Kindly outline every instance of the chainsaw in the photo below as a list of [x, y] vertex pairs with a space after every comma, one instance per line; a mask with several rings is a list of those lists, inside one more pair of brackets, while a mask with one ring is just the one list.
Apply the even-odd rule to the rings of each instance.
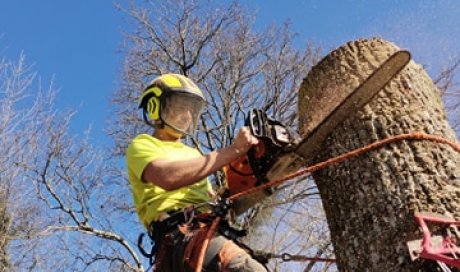
[[298, 135], [291, 129], [280, 122], [268, 117], [266, 113], [259, 109], [251, 109], [248, 113], [245, 122], [245, 126], [249, 127], [252, 135], [259, 139], [259, 143], [248, 151], [247, 155], [241, 157], [224, 168], [224, 172], [226, 177], [227, 182], [228, 192], [232, 195], [249, 189], [262, 184], [268, 182], [267, 173], [276, 162], [279, 157], [293, 150], [299, 140]]
[[[409, 63], [411, 57], [409, 51], [399, 50], [390, 55], [365, 78], [357, 88], [351, 91], [348, 96], [337, 102], [309, 132], [299, 137], [289, 128], [280, 122], [270, 118], [263, 111], [255, 109], [249, 111], [245, 123], [250, 128], [253, 135], [259, 139], [259, 144], [251, 148], [247, 155], [233, 162], [223, 169], [226, 175], [227, 193], [231, 195], [253, 188], [259, 185], [282, 177], [312, 163], [321, 150], [321, 145], [330, 133], [346, 119], [363, 108], [367, 104]], [[272, 193], [272, 189], [258, 192], [250, 196], [243, 197], [233, 204], [234, 213], [239, 214], [258, 203]]]

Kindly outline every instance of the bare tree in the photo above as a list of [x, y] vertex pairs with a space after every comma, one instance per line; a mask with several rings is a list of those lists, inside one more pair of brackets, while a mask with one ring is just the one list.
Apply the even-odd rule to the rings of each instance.
[[104, 154], [104, 149], [91, 146], [88, 141], [88, 134], [76, 135], [69, 135], [69, 123], [74, 112], [54, 110], [54, 99], [56, 92], [51, 83], [48, 90], [42, 90], [36, 75], [21, 56], [17, 62], [3, 60], [0, 64], [0, 117], [2, 125], [0, 129], [0, 171], [1, 175], [0, 192], [0, 238], [1, 253], [0, 264], [2, 271], [65, 270], [90, 270], [99, 271], [98, 267], [129, 270], [134, 271], [144, 270], [142, 264], [133, 248], [133, 243], [119, 222], [124, 217], [131, 220], [132, 213], [112, 213], [110, 204], [116, 200], [128, 202], [129, 190], [123, 186], [116, 186], [125, 180], [113, 165], [117, 163]]
[[458, 79], [458, 73], [460, 66], [460, 59], [452, 61], [452, 63], [443, 68], [437, 76], [433, 81], [440, 91], [446, 106], [446, 110], [448, 114], [449, 120], [451, 124], [457, 135], [459, 135], [460, 121], [458, 118], [458, 114], [460, 110], [460, 89]]
[[17, 111], [16, 105], [27, 98], [26, 90], [33, 80], [34, 75], [25, 64], [24, 59], [22, 55], [17, 62], [9, 61], [3, 58], [0, 62], [0, 121], [1, 125], [0, 130], [0, 219], [0, 271], [9, 271], [12, 267], [14, 263], [8, 255], [9, 251], [9, 247], [14, 240], [22, 235], [24, 231], [28, 231], [30, 224], [25, 218], [25, 215], [34, 211], [34, 206], [22, 200], [19, 194], [23, 196], [28, 196], [31, 192], [23, 182], [22, 174], [17, 165], [19, 161], [28, 159], [33, 155], [32, 151], [25, 148], [29, 143], [34, 135], [22, 132], [29, 129], [28, 122], [33, 111], [34, 103], [28, 104], [32, 107], [27, 108], [23, 111]]
[[263, 108], [276, 116], [294, 122], [297, 88], [302, 78], [318, 56], [319, 49], [309, 44], [304, 51], [296, 50], [293, 46], [294, 35], [290, 33], [288, 24], [283, 28], [272, 28], [260, 33], [252, 31], [253, 16], [236, 4], [218, 8], [205, 6], [194, 1], [148, 1], [147, 6], [139, 7], [132, 6], [126, 11], [134, 20], [134, 32], [127, 34], [125, 68], [122, 87], [115, 93], [113, 102], [116, 109], [116, 120], [109, 130], [117, 144], [116, 153], [123, 154], [126, 145], [135, 134], [147, 130], [138, 116], [136, 107], [141, 91], [147, 82], [160, 74], [172, 72], [184, 74], [195, 80], [205, 92], [209, 103], [204, 116], [199, 141], [203, 148], [212, 149], [228, 144], [250, 105]]

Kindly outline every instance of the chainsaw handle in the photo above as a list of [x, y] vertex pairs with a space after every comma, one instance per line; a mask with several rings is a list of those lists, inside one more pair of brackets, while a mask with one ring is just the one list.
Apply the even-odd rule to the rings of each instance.
[[252, 135], [258, 138], [262, 137], [262, 136], [266, 135], [266, 129], [264, 125], [266, 123], [265, 121], [266, 117], [264, 113], [260, 110], [256, 109], [253, 109], [249, 110], [248, 115], [245, 121], [245, 126], [247, 126], [250, 128]]

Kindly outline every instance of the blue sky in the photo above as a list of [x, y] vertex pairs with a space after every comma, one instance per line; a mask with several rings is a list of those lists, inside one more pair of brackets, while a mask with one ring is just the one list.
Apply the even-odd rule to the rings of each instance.
[[[108, 115], [109, 99], [115, 88], [120, 74], [123, 56], [117, 52], [122, 42], [121, 30], [126, 30], [126, 16], [115, 9], [113, 1], [101, 1], [87, 0], [71, 1], [43, 0], [39, 1], [13, 0], [2, 0], [0, 4], [0, 54], [11, 60], [17, 59], [20, 52], [24, 52], [28, 63], [33, 64], [45, 87], [53, 77], [55, 86], [61, 91], [56, 102], [59, 109], [76, 108], [78, 112], [72, 124], [72, 131], [77, 132], [93, 124], [93, 140], [104, 139], [103, 129]], [[326, 52], [348, 41], [362, 37], [380, 36], [395, 43], [399, 46], [410, 50], [415, 61], [425, 66], [433, 76], [441, 67], [460, 57], [460, 2], [456, 0], [309, 0], [298, 1], [260, 0], [255, 1], [241, 0], [242, 4], [257, 12], [256, 27], [263, 27], [271, 23], [281, 23], [290, 18], [293, 30], [299, 34], [296, 44], [300, 46], [309, 39], [323, 46]], [[118, 1], [123, 4], [128, 2]]]

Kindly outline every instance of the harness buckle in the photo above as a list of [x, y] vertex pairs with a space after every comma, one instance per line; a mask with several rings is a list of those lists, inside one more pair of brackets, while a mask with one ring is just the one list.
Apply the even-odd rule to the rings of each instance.
[[183, 212], [184, 219], [185, 219], [183, 224], [186, 225], [188, 225], [192, 223], [195, 217], [195, 207], [193, 206], [188, 207], [184, 208], [182, 212]]

